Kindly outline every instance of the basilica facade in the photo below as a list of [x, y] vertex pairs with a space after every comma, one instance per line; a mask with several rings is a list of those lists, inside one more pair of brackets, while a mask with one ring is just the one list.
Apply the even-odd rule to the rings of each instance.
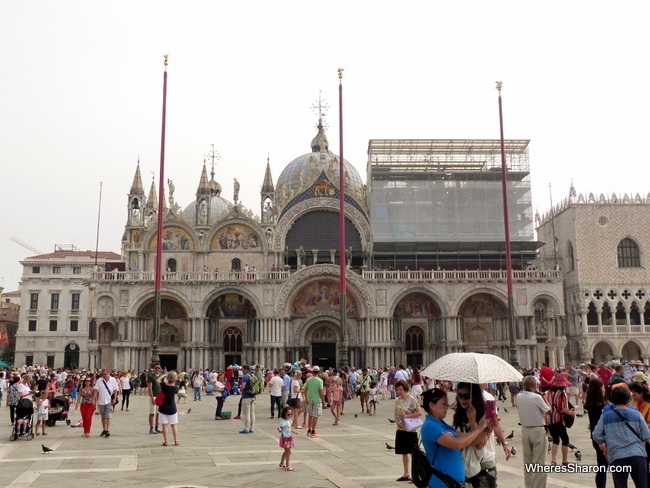
[[[370, 141], [367, 183], [350, 163], [344, 160], [345, 254], [339, 253], [340, 158], [330, 151], [325, 130], [320, 123], [310, 151], [289, 162], [274, 182], [269, 162], [263, 175], [258, 215], [238, 202], [239, 183], [235, 182], [233, 202], [222, 197], [222, 188], [204, 163], [193, 202], [184, 209], [175, 203], [172, 182], [163, 208], [159, 208], [155, 184], [146, 194], [138, 165], [128, 197], [128, 216], [122, 243], [122, 265], [95, 270], [90, 280], [92, 316], [87, 347], [88, 367], [143, 369], [150, 364], [153, 339], [157, 339], [161, 361], [169, 368], [223, 368], [230, 364], [260, 363], [271, 367], [301, 359], [324, 366], [338, 366], [345, 335], [349, 365], [427, 364], [449, 351], [484, 351], [508, 358], [508, 346], [515, 343], [522, 366], [565, 361], [564, 305], [560, 271], [529, 268], [540, 245], [533, 237], [526, 141], [508, 141], [508, 158], [526, 163], [514, 177], [512, 190], [515, 326], [509, 331], [501, 202], [494, 197], [496, 159], [499, 154], [498, 141], [420, 141], [420, 145], [398, 141]], [[162, 299], [159, 337], [153, 338], [155, 308], [154, 287], [158, 212], [163, 212]], [[346, 334], [341, 329], [339, 275], [341, 259], [347, 267]]]

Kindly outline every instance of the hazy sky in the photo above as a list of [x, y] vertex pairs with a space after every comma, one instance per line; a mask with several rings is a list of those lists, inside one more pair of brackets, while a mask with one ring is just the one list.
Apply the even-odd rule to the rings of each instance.
[[332, 108], [328, 116], [330, 148], [338, 154], [337, 67], [344, 67], [345, 158], [354, 164], [364, 179], [369, 138], [499, 138], [496, 80], [502, 80], [506, 138], [529, 139], [534, 208], [541, 213], [549, 209], [549, 182], [556, 203], [566, 196], [572, 179], [578, 192], [648, 194], [650, 119], [650, 5], [647, 0], [622, 2], [584, 1], [401, 2], [397, 1], [272, 2], [62, 1], [0, 2], [0, 153], [2, 218], [0, 222], [0, 284], [7, 292], [17, 288], [23, 270], [18, 261], [34, 253], [9, 240], [13, 235], [42, 251], [51, 252], [56, 244], [74, 244], [82, 250], [94, 249], [100, 181], [104, 183], [99, 250], [120, 252], [128, 194], [139, 155], [144, 183], [148, 192], [152, 172], [159, 173], [163, 55], [169, 52], [166, 175], [175, 182], [175, 200], [184, 207], [194, 200], [204, 158], [213, 143], [221, 156], [215, 171], [225, 199], [232, 200], [233, 176], [241, 182], [240, 200], [259, 215], [259, 194], [268, 153], [275, 181], [288, 162], [309, 151], [317, 119], [310, 108], [321, 90]]

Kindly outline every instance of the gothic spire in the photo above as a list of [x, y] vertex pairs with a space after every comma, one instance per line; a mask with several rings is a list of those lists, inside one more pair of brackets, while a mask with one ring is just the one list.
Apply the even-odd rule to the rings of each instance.
[[152, 181], [147, 200], [146, 204], [146, 208], [151, 209], [157, 209], [158, 203], [158, 201], [154, 178], [152, 177]]
[[261, 191], [262, 194], [273, 193], [274, 189], [273, 181], [271, 173], [269, 157], [267, 155], [267, 162], [265, 174], [263, 183]]
[[199, 184], [197, 191], [197, 195], [202, 195], [200, 194], [206, 195], [210, 194], [210, 187], [208, 181], [207, 172], [207, 168], [204, 160], [201, 176]]
[[135, 195], [137, 194], [144, 195], [144, 191], [141, 177], [140, 166], [140, 162], [138, 157], [137, 166], [132, 185], [130, 191], [131, 194]]

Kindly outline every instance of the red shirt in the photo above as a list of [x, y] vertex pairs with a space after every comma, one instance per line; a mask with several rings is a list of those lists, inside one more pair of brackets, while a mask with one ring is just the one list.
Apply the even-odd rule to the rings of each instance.
[[599, 376], [603, 383], [603, 385], [608, 386], [609, 384], [610, 379], [612, 378], [613, 374], [612, 370], [611, 370], [607, 368], [602, 368], [597, 371], [598, 376]]
[[549, 367], [545, 366], [540, 369], [540, 387], [548, 388], [551, 384], [555, 375], [554, 370]]

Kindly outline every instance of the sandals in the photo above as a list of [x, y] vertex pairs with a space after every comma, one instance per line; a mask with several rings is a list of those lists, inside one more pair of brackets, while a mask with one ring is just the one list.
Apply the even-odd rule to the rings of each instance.
[[405, 481], [410, 481], [410, 476], [403, 476], [399, 478], [396, 481], [400, 482]]
[[180, 445], [180, 442], [179, 441], [175, 441], [174, 444], [176, 446]]
[[295, 469], [291, 466], [288, 465], [283, 468], [287, 471], [292, 471]]
[[162, 446], [168, 446], [168, 442], [164, 442], [163, 441]]

